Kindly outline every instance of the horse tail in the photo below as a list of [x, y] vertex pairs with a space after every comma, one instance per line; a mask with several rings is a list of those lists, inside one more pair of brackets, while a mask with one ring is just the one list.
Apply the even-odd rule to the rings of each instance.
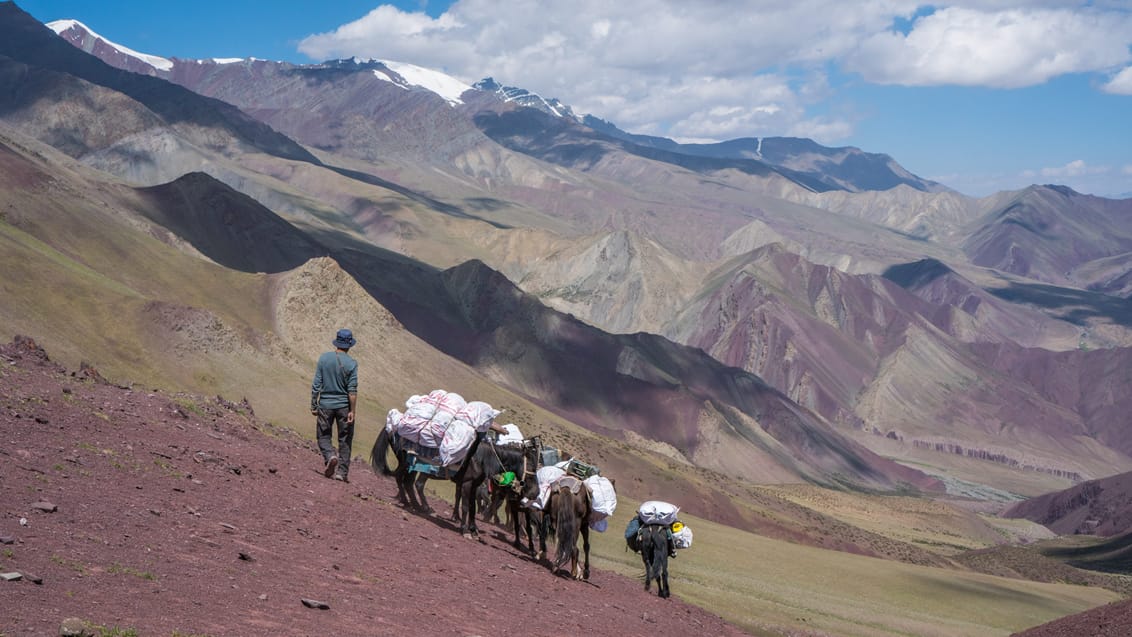
[[[646, 581], [661, 578], [668, 555], [667, 532], [664, 527], [657, 525], [649, 525], [643, 528], [641, 546], [642, 554], [648, 555], [646, 570]], [[648, 545], [649, 550], [645, 551]]]
[[370, 455], [370, 463], [372, 468], [375, 473], [380, 473], [384, 475], [393, 475], [393, 472], [388, 465], [387, 458], [387, 452], [390, 445], [389, 434], [383, 427], [376, 439]]
[[557, 494], [554, 513], [556, 517], [556, 555], [555, 565], [558, 569], [567, 563], [570, 559], [577, 540], [577, 514], [572, 499], [572, 495], [568, 487], [560, 487]]

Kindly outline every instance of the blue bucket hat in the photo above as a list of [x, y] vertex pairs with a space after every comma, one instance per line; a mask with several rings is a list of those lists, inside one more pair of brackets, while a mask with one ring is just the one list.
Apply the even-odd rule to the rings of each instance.
[[344, 349], [349, 349], [355, 345], [356, 341], [350, 329], [343, 329], [338, 330], [335, 340], [331, 343], [336, 347]]

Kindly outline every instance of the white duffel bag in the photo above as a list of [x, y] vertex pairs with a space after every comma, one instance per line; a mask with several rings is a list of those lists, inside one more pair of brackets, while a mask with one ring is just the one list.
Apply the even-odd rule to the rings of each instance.
[[593, 510], [590, 517], [591, 528], [594, 528], [594, 523], [614, 514], [617, 504], [617, 497], [612, 481], [600, 475], [595, 475], [583, 480], [591, 495]]
[[498, 445], [521, 444], [524, 440], [524, 438], [518, 427], [514, 423], [509, 423], [501, 426], [506, 430], [507, 433], [498, 435], [496, 442]]
[[639, 506], [638, 511], [638, 516], [643, 524], [647, 525], [654, 524], [670, 525], [677, 520], [677, 515], [680, 508], [675, 505], [661, 501], [646, 501]]

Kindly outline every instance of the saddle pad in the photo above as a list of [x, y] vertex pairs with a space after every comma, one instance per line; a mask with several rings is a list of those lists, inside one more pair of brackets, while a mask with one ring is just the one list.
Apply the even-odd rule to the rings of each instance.
[[578, 494], [584, 485], [585, 484], [574, 476], [567, 475], [557, 480], [554, 484], [554, 489], [557, 490], [563, 488], [569, 489], [572, 494]]
[[402, 438], [401, 442], [402, 448], [405, 452], [414, 454], [423, 460], [430, 461], [438, 459], [440, 450], [438, 448], [425, 446], [408, 439]]

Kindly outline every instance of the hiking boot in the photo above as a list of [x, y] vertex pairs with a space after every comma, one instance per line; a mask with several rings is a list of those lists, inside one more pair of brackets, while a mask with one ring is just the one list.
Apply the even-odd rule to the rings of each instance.
[[335, 455], [327, 460], [324, 470], [324, 476], [328, 478], [332, 477], [334, 475], [338, 465], [338, 459]]
[[341, 482], [350, 483], [346, 475], [342, 473], [335, 473], [333, 476], [333, 480], [338, 481], [343, 481]]

